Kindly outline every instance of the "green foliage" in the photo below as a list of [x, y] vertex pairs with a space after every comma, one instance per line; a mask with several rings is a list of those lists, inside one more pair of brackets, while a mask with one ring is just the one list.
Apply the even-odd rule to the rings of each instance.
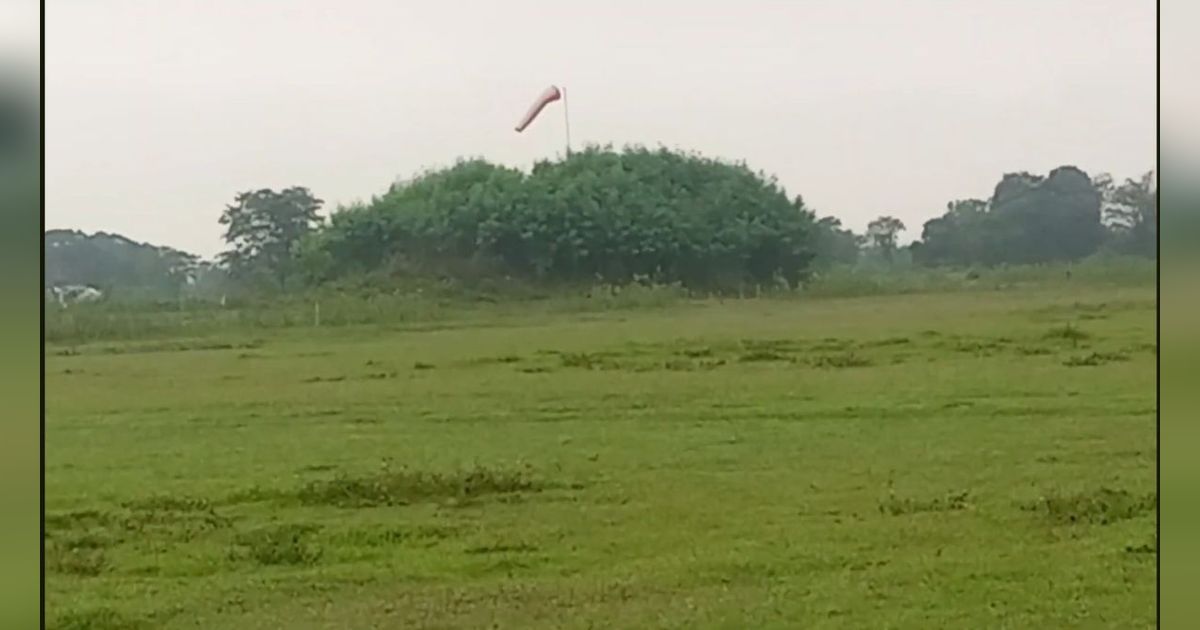
[[1119, 253], [1139, 255], [1154, 258], [1157, 254], [1157, 223], [1158, 191], [1154, 184], [1154, 172], [1144, 173], [1138, 180], [1126, 179], [1123, 184], [1116, 185], [1108, 175], [1098, 175], [1094, 182], [1103, 199], [1104, 219], [1109, 231], [1109, 245], [1112, 250]]
[[143, 630], [151, 626], [139, 619], [123, 615], [108, 607], [100, 607], [69, 611], [50, 621], [47, 627], [53, 630]]
[[129, 297], [170, 298], [179, 296], [197, 276], [201, 267], [196, 256], [170, 248], [135, 242], [122, 236], [100, 232], [90, 235], [75, 230], [51, 230], [44, 233], [45, 249], [45, 286], [84, 285], [96, 287], [108, 294]]
[[882, 216], [869, 223], [866, 236], [870, 243], [881, 252], [884, 259], [888, 262], [892, 262], [897, 246], [898, 234], [906, 229], [902, 221], [894, 217], [888, 216]]
[[806, 273], [814, 254], [814, 217], [801, 205], [791, 204], [778, 184], [740, 165], [669, 151], [634, 148], [617, 151], [593, 146], [561, 162], [540, 162], [529, 175], [479, 160], [466, 161], [398, 185], [369, 204], [342, 208], [307, 251], [322, 251], [328, 257], [313, 266], [323, 268], [325, 277], [391, 265], [393, 270], [412, 270], [457, 276], [510, 274], [539, 280], [584, 281], [624, 284], [643, 278], [660, 283], [680, 282], [689, 287], [728, 290], [747, 284], [767, 284], [779, 279], [795, 286]]
[[1026, 505], [1026, 510], [1042, 513], [1050, 519], [1059, 523], [1072, 525], [1079, 524], [1107, 525], [1153, 513], [1158, 505], [1158, 496], [1156, 492], [1134, 493], [1121, 489], [1100, 488], [1096, 491], [1067, 494], [1053, 494]]
[[955, 492], [942, 496], [918, 499], [898, 496], [893, 491], [886, 497], [880, 500], [878, 507], [880, 513], [895, 516], [935, 512], [949, 512], [965, 510], [970, 507], [969, 498], [969, 491]]
[[346, 508], [357, 508], [407, 505], [426, 500], [471, 499], [486, 495], [541, 490], [541, 484], [532, 478], [529, 468], [511, 469], [498, 469], [477, 466], [449, 473], [404, 469], [394, 471], [386, 470], [374, 475], [358, 477], [340, 477], [330, 480], [313, 481], [298, 491], [297, 497], [303, 505], [325, 505]]
[[876, 268], [861, 264], [855, 267], [837, 266], [820, 273], [803, 287], [803, 294], [809, 296], [838, 297], [968, 291], [1014, 291], [1042, 288], [1067, 289], [1074, 286], [1133, 287], [1155, 282], [1156, 268], [1154, 262], [1141, 257], [1098, 255], [1077, 262], [1037, 265], [1000, 265], [963, 270], [950, 267], [915, 266], [906, 268]]
[[395, 184], [381, 196], [337, 208], [327, 226], [316, 214], [322, 203], [304, 188], [241, 193], [220, 219], [231, 247], [214, 265], [174, 250], [135, 244], [120, 236], [47, 232], [47, 281], [121, 288], [123, 296], [223, 299], [275, 293], [277, 289], [323, 287], [391, 293], [404, 284], [435, 282], [442, 294], [488, 292], [491, 285], [520, 283], [545, 289], [599, 284], [608, 287], [665, 286], [712, 294], [759, 294], [776, 288], [857, 283], [856, 293], [937, 289], [929, 284], [886, 289], [878, 284], [917, 277], [907, 272], [910, 265], [972, 267], [966, 279], [975, 280], [980, 268], [1076, 261], [1094, 254], [1153, 256], [1156, 245], [1157, 194], [1150, 174], [1117, 186], [1106, 174], [1091, 180], [1076, 167], [1060, 167], [1044, 177], [1023, 173], [1006, 174], [989, 200], [967, 199], [950, 202], [944, 215], [924, 223], [921, 240], [901, 249], [896, 241], [905, 224], [890, 215], [871, 221], [864, 236], [845, 229], [836, 217], [818, 218], [798, 194], [790, 203], [776, 181], [737, 164], [661, 149], [591, 147], [562, 161], [537, 163], [530, 174], [475, 158]]
[[993, 265], [1002, 259], [992, 242], [987, 201], [976, 199], [967, 199], [949, 202], [945, 215], [930, 220], [924, 223], [921, 240], [912, 245], [913, 256], [916, 261], [928, 265], [970, 265], [974, 264]]
[[305, 524], [285, 524], [264, 528], [241, 534], [236, 538], [234, 547], [230, 551], [230, 558], [236, 560], [247, 558], [262, 566], [312, 565], [316, 563], [322, 555], [322, 550], [311, 542], [312, 535], [319, 528]]
[[949, 203], [945, 214], [924, 224], [921, 241], [912, 246], [914, 261], [926, 265], [958, 265], [1034, 264], [1081, 259], [1097, 252], [1107, 236], [1101, 218], [1102, 194], [1090, 178], [1080, 169], [1064, 165], [1044, 177], [1023, 172], [1006, 174], [999, 183], [989, 201], [970, 199]]
[[[824, 270], [839, 265], [853, 265], [859, 261], [861, 250], [866, 241], [866, 237], [856, 234], [850, 230], [843, 228], [840, 220], [835, 217], [823, 217], [815, 222], [815, 253], [813, 264], [815, 268]], [[798, 207], [803, 207], [803, 203], [798, 197], [795, 203]]]
[[219, 221], [226, 229], [223, 239], [232, 247], [220, 256], [221, 263], [235, 276], [243, 280], [268, 279], [284, 289], [288, 278], [299, 272], [297, 246], [320, 222], [318, 212], [323, 202], [312, 195], [308, 189], [301, 187], [292, 187], [279, 192], [267, 189], [238, 193], [233, 204], [227, 206]]

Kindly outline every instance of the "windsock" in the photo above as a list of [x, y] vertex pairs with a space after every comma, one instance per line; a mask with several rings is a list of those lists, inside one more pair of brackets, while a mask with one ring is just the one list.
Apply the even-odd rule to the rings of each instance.
[[548, 88], [539, 96], [519, 122], [515, 129], [519, 133], [525, 130], [548, 104], [562, 98], [562, 93], [558, 87], [552, 85]]

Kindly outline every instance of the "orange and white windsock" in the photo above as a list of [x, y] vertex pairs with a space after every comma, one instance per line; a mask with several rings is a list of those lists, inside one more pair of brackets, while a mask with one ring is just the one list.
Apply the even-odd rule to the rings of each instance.
[[562, 99], [562, 93], [558, 87], [552, 85], [543, 92], [532, 105], [520, 121], [516, 127], [517, 133], [521, 132], [528, 127], [544, 108], [550, 103]]

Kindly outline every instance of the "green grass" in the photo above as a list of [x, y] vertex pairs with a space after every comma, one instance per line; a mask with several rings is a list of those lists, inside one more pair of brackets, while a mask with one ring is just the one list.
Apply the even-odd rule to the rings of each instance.
[[713, 301], [587, 314], [538, 310], [465, 318], [456, 327], [398, 330], [369, 326], [254, 328], [247, 333], [50, 345], [46, 361], [47, 621], [50, 628], [937, 628], [1150, 628], [1155, 624], [1155, 292], [1148, 286], [933, 294], [845, 299]]
[[[474, 282], [393, 277], [317, 288], [283, 295], [233, 296], [225, 306], [214, 299], [169, 300], [151, 303], [117, 298], [62, 308], [54, 303], [46, 304], [44, 337], [47, 342], [66, 345], [116, 341], [136, 343], [133, 350], [177, 345], [180, 337], [238, 336], [240, 340], [289, 328], [373, 326], [384, 332], [427, 331], [484, 325], [503, 326], [527, 324], [532, 320], [551, 321], [564, 315], [661, 309], [685, 304], [700, 305], [724, 302], [722, 297], [709, 291], [690, 291], [678, 286], [539, 286], [520, 281], [481, 279]], [[1135, 257], [1097, 256], [1078, 262], [976, 269], [840, 267], [820, 272], [797, 290], [784, 290], [779, 287], [745, 287], [728, 295], [807, 300], [816, 297], [851, 297], [958, 292], [985, 293], [1036, 290], [1076, 291], [1087, 288], [1112, 290], [1150, 286], [1156, 281], [1156, 261]], [[1105, 317], [1102, 311], [1079, 313], [1081, 319]]]

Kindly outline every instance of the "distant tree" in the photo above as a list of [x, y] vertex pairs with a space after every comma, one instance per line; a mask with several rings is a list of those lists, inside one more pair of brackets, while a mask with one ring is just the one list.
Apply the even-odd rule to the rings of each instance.
[[271, 278], [281, 289], [285, 287], [288, 278], [297, 272], [296, 244], [322, 222], [318, 213], [323, 201], [314, 197], [308, 189], [303, 187], [292, 187], [279, 192], [268, 189], [240, 193], [222, 214], [219, 222], [227, 227], [223, 238], [232, 248], [220, 254], [220, 260], [233, 276], [245, 279], [259, 275]]
[[994, 249], [994, 235], [989, 226], [988, 202], [980, 199], [966, 199], [949, 202], [945, 214], [925, 222], [920, 240], [913, 243], [911, 249], [915, 263], [925, 265], [956, 265], [977, 262], [988, 264], [995, 262]]
[[814, 244], [815, 256], [813, 262], [814, 267], [828, 268], [834, 265], [853, 265], [858, 261], [861, 249], [865, 241], [864, 237], [842, 227], [841, 221], [835, 217], [823, 217], [815, 222], [814, 237]]
[[991, 220], [987, 224], [996, 239], [996, 246], [1003, 252], [1001, 261], [1012, 263], [1038, 263], [1082, 258], [1096, 252], [1104, 237], [1101, 215], [1101, 198], [1090, 178], [1080, 169], [1064, 165], [1051, 171], [1048, 177], [1033, 176], [1027, 173], [1007, 174], [997, 186], [990, 203]]
[[1127, 178], [1123, 184], [1118, 185], [1106, 174], [1099, 175], [1093, 181], [1102, 198], [1104, 224], [1109, 231], [1114, 250], [1124, 253], [1155, 257], [1157, 249], [1157, 190], [1154, 185], [1154, 171], [1149, 171], [1136, 180]]
[[873, 246], [879, 250], [885, 260], [892, 263], [897, 247], [897, 236], [906, 229], [902, 221], [894, 217], [888, 216], [882, 216], [869, 223], [867, 230], [867, 237]]
[[107, 294], [163, 299], [178, 297], [187, 285], [195, 281], [198, 259], [195, 255], [170, 248], [135, 242], [123, 236], [101, 232], [89, 235], [74, 230], [50, 230], [45, 233], [45, 283], [47, 287], [69, 285], [87, 285], [101, 289]]
[[[1101, 218], [1102, 197], [1116, 198], [1116, 189], [1106, 176], [1091, 179], [1077, 167], [1063, 166], [1052, 171], [1045, 177], [1024, 172], [1005, 174], [988, 200], [970, 199], [951, 202], [943, 215], [924, 223], [920, 242], [911, 247], [915, 262], [927, 265], [992, 265], [1004, 263], [1025, 264], [1079, 259], [1095, 253], [1104, 241], [1106, 234]], [[1128, 189], [1124, 195], [1131, 199], [1139, 196]], [[1114, 202], [1108, 206], [1119, 209], [1125, 205]]]

